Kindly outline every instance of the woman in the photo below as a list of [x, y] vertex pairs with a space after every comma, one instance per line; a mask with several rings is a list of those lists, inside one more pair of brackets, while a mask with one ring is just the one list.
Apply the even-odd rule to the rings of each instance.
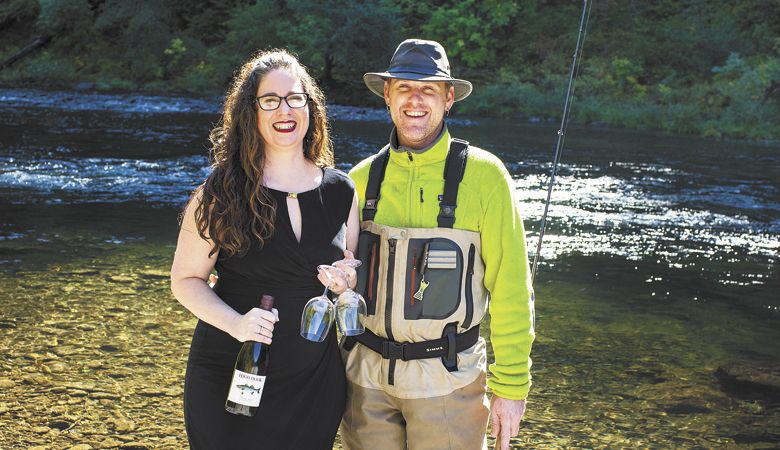
[[[177, 300], [200, 319], [194, 333], [186, 373], [184, 398], [185, 424], [192, 449], [266, 448], [271, 449], [331, 449], [344, 407], [345, 397], [344, 370], [333, 331], [322, 344], [308, 341], [299, 336], [301, 312], [308, 299], [322, 292], [316, 266], [339, 259], [357, 246], [358, 220], [354, 186], [345, 174], [332, 168], [333, 158], [326, 117], [324, 96], [304, 67], [286, 51], [276, 50], [259, 54], [243, 65], [226, 98], [222, 120], [212, 132], [212, 172], [195, 192], [185, 210], [171, 273], [172, 290]], [[259, 409], [254, 417], [236, 416], [224, 410], [236, 356], [244, 340], [271, 343], [270, 365]], [[258, 309], [262, 293], [276, 297], [274, 312]], [[212, 291], [207, 282], [214, 267], [220, 276]], [[334, 292], [343, 291], [344, 278], [335, 278]]]

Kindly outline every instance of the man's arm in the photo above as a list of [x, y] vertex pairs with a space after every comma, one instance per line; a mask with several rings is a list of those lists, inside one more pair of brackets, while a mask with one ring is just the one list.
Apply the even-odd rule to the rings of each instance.
[[525, 410], [525, 401], [531, 384], [530, 369], [531, 363], [530, 356], [531, 346], [534, 339], [533, 318], [533, 292], [526, 248], [524, 227], [514, 196], [514, 183], [503, 165], [499, 163], [500, 174], [495, 175], [496, 184], [485, 203], [481, 228], [482, 254], [486, 266], [484, 285], [490, 291], [491, 341], [496, 361], [490, 365], [491, 377], [487, 382], [493, 393], [491, 403], [492, 435], [498, 437], [502, 448], [508, 448], [510, 437], [518, 434], [519, 424]]

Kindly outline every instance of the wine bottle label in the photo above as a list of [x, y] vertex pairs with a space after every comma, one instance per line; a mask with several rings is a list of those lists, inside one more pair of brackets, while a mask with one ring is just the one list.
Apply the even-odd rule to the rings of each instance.
[[253, 407], [259, 406], [265, 382], [266, 376], [255, 375], [241, 371], [235, 370], [233, 376], [228, 396], [228, 400], [238, 404]]

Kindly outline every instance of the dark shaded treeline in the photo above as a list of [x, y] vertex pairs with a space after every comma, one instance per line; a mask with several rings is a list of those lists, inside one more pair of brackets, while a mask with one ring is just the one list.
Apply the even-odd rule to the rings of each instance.
[[[473, 80], [476, 94], [456, 108], [462, 113], [540, 120], [559, 117], [582, 6], [579, 0], [396, 1], [224, 0], [6, 0], [0, 4], [0, 80], [5, 84], [68, 88], [79, 82], [98, 89], [170, 91], [210, 94], [223, 92], [234, 69], [257, 49], [280, 47], [291, 49], [313, 70], [333, 102], [381, 107], [381, 100], [372, 97], [362, 85], [361, 76], [365, 71], [384, 70], [397, 43], [408, 36], [440, 40], [447, 48], [455, 76]], [[574, 122], [652, 129], [717, 137], [763, 140], [780, 139], [780, 2], [773, 0], [713, 1], [697, 0], [596, 0], [592, 9], [573, 113]], [[15, 61], [2, 66], [32, 44], [45, 41]]]

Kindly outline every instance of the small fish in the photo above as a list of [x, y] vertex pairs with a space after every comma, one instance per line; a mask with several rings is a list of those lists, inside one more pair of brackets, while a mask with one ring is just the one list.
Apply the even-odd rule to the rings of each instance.
[[236, 387], [243, 392], [250, 391], [250, 394], [258, 394], [262, 392], [262, 387], [260, 387], [256, 388], [250, 385], [246, 384], [242, 385], [237, 385]]

